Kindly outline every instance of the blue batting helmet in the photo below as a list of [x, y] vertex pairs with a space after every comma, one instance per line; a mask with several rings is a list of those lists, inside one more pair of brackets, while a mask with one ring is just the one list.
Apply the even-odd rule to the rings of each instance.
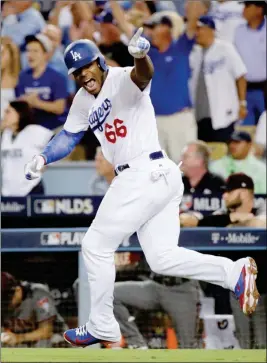
[[89, 40], [83, 39], [74, 42], [69, 45], [65, 50], [64, 57], [65, 63], [68, 69], [68, 73], [69, 75], [88, 64], [92, 63], [92, 62], [97, 60], [100, 67], [105, 72], [108, 68], [106, 64], [105, 59], [98, 48], [95, 43]]

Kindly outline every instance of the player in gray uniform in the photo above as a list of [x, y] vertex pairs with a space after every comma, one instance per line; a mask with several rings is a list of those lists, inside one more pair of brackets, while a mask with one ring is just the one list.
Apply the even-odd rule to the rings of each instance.
[[198, 318], [197, 305], [199, 302], [199, 282], [175, 277], [161, 276], [152, 272], [147, 280], [143, 281], [136, 281], [116, 282], [114, 290], [114, 314], [120, 326], [122, 334], [126, 341], [129, 348], [134, 348], [145, 349], [147, 344], [136, 324], [135, 320], [131, 318], [128, 307], [132, 307], [148, 311], [151, 310], [161, 309], [165, 311], [171, 319], [176, 332], [179, 348], [197, 348], [197, 322]]
[[13, 276], [6, 272], [1, 272], [1, 299], [2, 331], [6, 333], [1, 335], [2, 344], [10, 346], [48, 347], [53, 346], [53, 342], [59, 345], [59, 336], [62, 342], [62, 334], [67, 327], [63, 319], [58, 312], [53, 299], [46, 285], [30, 283], [25, 281], [17, 281]]

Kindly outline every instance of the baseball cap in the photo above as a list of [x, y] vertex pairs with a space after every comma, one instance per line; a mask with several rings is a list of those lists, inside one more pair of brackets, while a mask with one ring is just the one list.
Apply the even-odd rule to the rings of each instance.
[[250, 6], [248, 5], [254, 5], [258, 7], [261, 7], [264, 11], [265, 15], [267, 15], [267, 1], [257, 1], [253, 0], [255, 1], [239, 1], [239, 3], [243, 3], [246, 7], [246, 5]]
[[8, 300], [13, 294], [14, 289], [18, 284], [18, 283], [14, 276], [10, 274], [7, 272], [1, 272], [1, 296], [2, 300]]
[[29, 35], [25, 37], [25, 40], [26, 44], [27, 44], [33, 41], [38, 41], [43, 47], [46, 52], [48, 52], [52, 51], [53, 47], [52, 48], [52, 43], [48, 37], [46, 35], [39, 33], [40, 34], [33, 35]]
[[157, 13], [155, 13], [147, 20], [143, 23], [144, 26], [152, 28], [156, 26], [156, 25], [160, 25], [160, 24], [169, 26], [171, 29], [173, 26], [172, 20], [168, 16]]
[[252, 140], [250, 134], [244, 131], [234, 131], [230, 137], [229, 142], [234, 141], [241, 141], [252, 142]]
[[98, 23], [115, 24], [115, 21], [112, 12], [112, 10], [108, 8], [106, 9], [104, 9], [99, 15], [95, 16], [94, 15], [94, 20], [98, 22]]
[[225, 190], [229, 192], [238, 189], [245, 189], [254, 190], [254, 183], [251, 177], [243, 173], [236, 173], [231, 175], [230, 175], [226, 182]]
[[244, 3], [246, 5], [256, 5], [256, 6], [265, 8], [267, 4], [267, 2], [265, 1], [256, 0], [252, 1], [242, 0], [244, 1], [239, 1], [239, 3]]
[[108, 1], [104, 1], [96, 0], [94, 1], [96, 6], [99, 7], [104, 7]]
[[212, 17], [210, 16], [201, 16], [198, 21], [197, 24], [198, 27], [203, 27], [205, 26], [210, 28], [214, 30], [216, 29], [216, 26], [214, 21]]

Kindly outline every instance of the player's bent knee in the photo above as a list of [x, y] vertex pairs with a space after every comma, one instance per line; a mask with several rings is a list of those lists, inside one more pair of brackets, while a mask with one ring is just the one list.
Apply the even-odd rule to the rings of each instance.
[[155, 259], [148, 261], [147, 261], [150, 267], [150, 268], [154, 273], [159, 274], [164, 274], [164, 265], [160, 260], [155, 258]]
[[90, 228], [89, 228], [82, 241], [81, 246], [82, 252], [88, 254], [94, 254], [98, 252], [100, 250], [102, 242], [102, 238], [101, 235]]
[[173, 259], [175, 255], [171, 249], [167, 251], [159, 251], [155, 253], [148, 255], [146, 253], [146, 258], [149, 265], [151, 269], [154, 273], [159, 274], [166, 275], [168, 270], [173, 263]]

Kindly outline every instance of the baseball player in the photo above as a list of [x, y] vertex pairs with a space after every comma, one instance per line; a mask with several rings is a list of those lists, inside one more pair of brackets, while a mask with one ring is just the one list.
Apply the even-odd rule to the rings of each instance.
[[120, 342], [121, 335], [119, 325], [113, 314], [113, 295], [115, 276], [114, 254], [123, 239], [137, 231], [140, 244], [152, 271], [160, 274], [202, 280], [222, 286], [235, 292], [244, 313], [249, 314], [255, 310], [259, 297], [256, 286], [257, 266], [252, 258], [245, 258], [234, 262], [226, 258], [202, 254], [195, 251], [178, 247], [179, 227], [177, 223], [177, 214], [183, 191], [180, 168], [166, 156], [165, 152], [160, 149], [154, 111], [149, 94], [154, 67], [147, 54], [150, 47], [150, 42], [141, 36], [143, 29], [139, 28], [131, 40], [128, 47], [129, 52], [134, 58], [134, 67], [107, 67], [103, 56], [94, 43], [88, 40], [75, 41], [66, 48], [65, 61], [69, 70], [81, 87], [76, 95], [64, 127], [48, 144], [43, 153], [34, 157], [25, 167], [26, 179], [38, 178], [44, 165], [57, 161], [69, 154], [90, 126], [100, 142], [104, 156], [114, 167], [116, 175], [99, 208], [95, 218], [82, 241], [82, 251], [88, 274], [90, 292], [90, 315], [87, 323], [75, 329], [66, 330], [63, 337], [73, 346], [86, 346], [101, 342]]
[[30, 282], [16, 280], [12, 275], [6, 272], [1, 272], [1, 324], [3, 331], [1, 334], [1, 343], [7, 346], [19, 346], [40, 347], [51, 347], [57, 339], [58, 344], [61, 336], [62, 341], [62, 333], [67, 327], [63, 319], [57, 310], [54, 300], [51, 295], [48, 288], [42, 284], [28, 283]]

